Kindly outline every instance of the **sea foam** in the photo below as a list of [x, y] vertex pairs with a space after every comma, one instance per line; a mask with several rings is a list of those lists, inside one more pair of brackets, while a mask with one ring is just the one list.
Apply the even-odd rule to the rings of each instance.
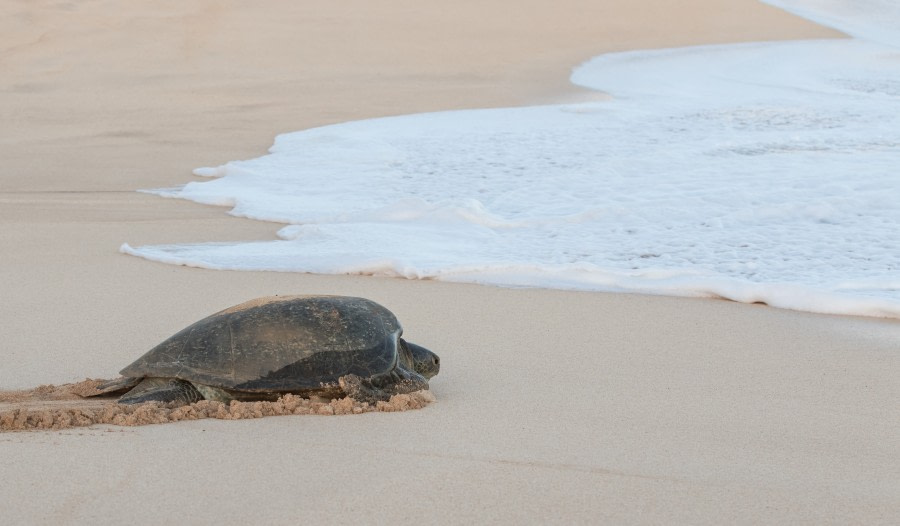
[[[359, 121], [279, 135], [267, 156], [194, 171], [213, 180], [153, 191], [160, 195], [231, 207], [233, 215], [287, 224], [274, 241], [121, 247], [124, 252], [163, 262], [220, 269], [377, 274], [506, 285], [718, 297], [815, 312], [900, 317], [900, 51], [879, 38], [728, 45], [607, 54], [576, 68], [572, 82], [612, 94], [613, 100], [586, 104], [445, 112]], [[797, 12], [810, 8], [821, 18], [832, 13], [821, 4], [858, 5], [849, 1], [772, 1]], [[865, 37], [866, 16], [852, 17], [855, 36]], [[895, 15], [899, 9], [872, 0]]]

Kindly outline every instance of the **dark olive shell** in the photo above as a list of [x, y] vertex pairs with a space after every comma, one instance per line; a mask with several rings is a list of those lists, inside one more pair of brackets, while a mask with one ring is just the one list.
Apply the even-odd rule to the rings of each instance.
[[158, 345], [120, 372], [125, 377], [171, 377], [230, 390], [252, 392], [309, 390], [335, 384], [340, 377], [349, 374], [367, 378], [391, 372], [398, 364], [398, 343], [402, 329], [396, 317], [381, 305], [363, 298], [332, 296], [284, 296], [258, 299], [221, 311], [191, 325]]

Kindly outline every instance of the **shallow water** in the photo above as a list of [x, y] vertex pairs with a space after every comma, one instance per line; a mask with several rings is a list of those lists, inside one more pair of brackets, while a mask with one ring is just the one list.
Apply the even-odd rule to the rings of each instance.
[[900, 55], [899, 7], [880, 1], [788, 0], [771, 3], [840, 29], [844, 20], [855, 39], [727, 45], [601, 55], [576, 69], [571, 81], [613, 95], [613, 100], [586, 104], [445, 112], [351, 122], [277, 136], [269, 155], [194, 172], [214, 179], [154, 193], [231, 207], [234, 215], [285, 223], [277, 241], [122, 247], [124, 252], [164, 262], [222, 269], [378, 274], [509, 285], [722, 297], [817, 312], [900, 317]]

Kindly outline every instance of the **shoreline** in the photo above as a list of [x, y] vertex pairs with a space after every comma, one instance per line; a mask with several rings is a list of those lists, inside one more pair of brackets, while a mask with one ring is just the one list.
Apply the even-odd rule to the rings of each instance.
[[497, 287], [376, 277], [213, 271], [153, 263], [118, 253], [119, 245], [231, 239], [273, 239], [273, 225], [226, 216], [223, 210], [134, 192], [184, 183], [193, 168], [261, 155], [277, 133], [355, 119], [438, 110], [540, 103], [573, 93], [565, 70], [604, 51], [736, 41], [840, 36], [756, 1], [625, 2], [544, 4], [536, 1], [463, 4], [451, 12], [439, 3], [308, 2], [258, 8], [197, 0], [164, 8], [145, 2], [126, 6], [41, 4], [5, 7], [0, 22], [4, 76], [0, 77], [0, 117], [16, 127], [0, 141], [5, 170], [0, 176], [0, 273], [3, 352], [0, 391], [110, 376], [157, 343], [200, 317], [254, 297], [291, 293], [358, 295], [371, 298], [397, 313], [409, 338], [439, 352], [443, 370], [431, 383], [436, 401], [421, 410], [327, 418], [300, 416], [239, 421], [206, 420], [129, 428], [95, 426], [61, 432], [0, 433], [5, 480], [0, 493], [12, 522], [156, 522], [190, 517], [200, 523], [239, 521], [412, 523], [557, 521], [647, 523], [890, 523], [900, 519], [894, 493], [900, 448], [895, 437], [899, 325], [895, 321], [812, 314], [709, 299]]

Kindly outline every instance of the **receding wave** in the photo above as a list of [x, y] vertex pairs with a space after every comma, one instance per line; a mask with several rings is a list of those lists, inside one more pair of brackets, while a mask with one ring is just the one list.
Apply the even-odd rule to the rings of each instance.
[[231, 214], [285, 224], [274, 241], [122, 247], [123, 252], [168, 263], [220, 269], [373, 274], [494, 284], [719, 297], [818, 312], [900, 317], [900, 234], [900, 178], [900, 49], [893, 46], [890, 20], [900, 9], [879, 1], [787, 0], [769, 2], [815, 18], [844, 20], [856, 39], [740, 44], [606, 54], [589, 61], [574, 72], [572, 82], [611, 94], [613, 99], [585, 104], [432, 113], [345, 123], [277, 136], [268, 156], [194, 171], [211, 179], [153, 193], [232, 208]]

